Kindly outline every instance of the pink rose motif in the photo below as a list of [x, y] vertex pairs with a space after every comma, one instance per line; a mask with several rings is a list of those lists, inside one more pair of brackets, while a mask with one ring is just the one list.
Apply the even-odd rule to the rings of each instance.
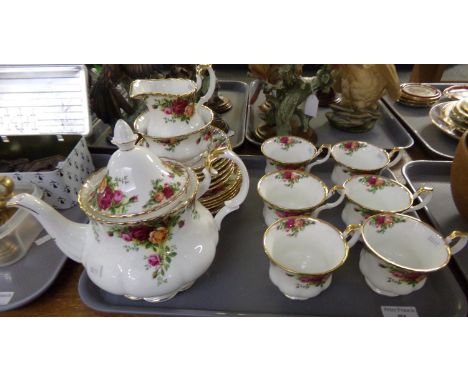
[[115, 190], [117, 191], [114, 191], [113, 198], [114, 202], [119, 203], [121, 202], [124, 196], [123, 192], [119, 190]]
[[295, 225], [295, 219], [288, 219], [286, 222], [285, 227], [288, 229], [290, 229], [294, 227]]
[[349, 141], [351, 142], [346, 142], [344, 145], [345, 148], [348, 149], [352, 149], [353, 147], [353, 142]]
[[381, 178], [377, 178], [375, 185], [378, 186], [384, 185], [385, 184], [385, 180]]
[[294, 212], [284, 211], [275, 210], [277, 211], [275, 211], [277, 216], [281, 218], [293, 216], [297, 213]]
[[152, 255], [148, 257], [148, 264], [153, 267], [159, 266], [161, 264], [161, 260], [159, 256], [160, 255]]
[[376, 217], [376, 221], [377, 225], [383, 225], [385, 222], [385, 216], [381, 215], [380, 215]]
[[285, 171], [283, 174], [283, 179], [289, 180], [293, 178], [293, 173], [290, 171]]
[[165, 198], [169, 198], [173, 196], [174, 194], [174, 192], [170, 186], [166, 185], [166, 187], [165, 185], [162, 191], [165, 197]]
[[188, 102], [186, 100], [180, 99], [176, 99], [178, 100], [173, 101], [172, 105], [172, 109], [175, 114], [184, 114], [186, 106], [188, 105]]
[[112, 189], [108, 186], [106, 186], [103, 192], [99, 194], [97, 200], [99, 208], [103, 209], [107, 209], [111, 206], [113, 198], [113, 193]]
[[377, 177], [375, 176], [371, 176], [370, 178], [369, 176], [368, 183], [371, 185], [375, 185], [377, 181]]
[[169, 115], [173, 113], [173, 109], [171, 107], [167, 107], [163, 109], [163, 110], [165, 114]]
[[130, 234], [126, 233], [122, 233], [121, 238], [126, 241], [132, 241], [132, 236]]
[[392, 224], [393, 222], [393, 218], [390, 216], [386, 216], [385, 219], [385, 224]]
[[149, 235], [152, 230], [153, 229], [147, 226], [136, 226], [138, 227], [134, 227], [130, 228], [130, 234], [132, 238], [140, 241], [144, 241], [148, 239]]
[[289, 142], [289, 138], [285, 136], [284, 136], [280, 138], [280, 143], [284, 144], [288, 144]]
[[300, 228], [304, 225], [304, 221], [301, 219], [297, 219], [295, 222], [295, 226], [296, 228]]
[[192, 105], [187, 105], [184, 110], [184, 115], [189, 118], [193, 115], [194, 111], [194, 106]]
[[160, 203], [164, 198], [164, 194], [162, 192], [158, 192], [153, 195], [153, 199], [158, 203]]

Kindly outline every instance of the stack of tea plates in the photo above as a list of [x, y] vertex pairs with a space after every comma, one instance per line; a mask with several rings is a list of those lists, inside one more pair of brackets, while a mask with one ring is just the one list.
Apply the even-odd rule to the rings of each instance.
[[408, 106], [415, 107], [428, 107], [434, 105], [440, 98], [442, 94], [440, 90], [434, 87], [425, 84], [411, 83], [400, 84], [401, 94], [398, 102]]
[[452, 100], [460, 100], [464, 98], [468, 98], [468, 84], [459, 84], [448, 87], [444, 90], [443, 95], [443, 96], [448, 98]]
[[[242, 177], [237, 165], [229, 159], [225, 158], [217, 158], [212, 163], [212, 167], [215, 173], [212, 177], [209, 189], [199, 200], [212, 214], [216, 213], [224, 206], [224, 202], [233, 198], [239, 192], [242, 181]], [[217, 128], [211, 127], [210, 133], [212, 136], [212, 142], [208, 150], [211, 154], [214, 150], [227, 149], [231, 150], [231, 145], [228, 137], [224, 132]], [[201, 158], [196, 164], [191, 166], [197, 174], [199, 181], [203, 181], [204, 177], [202, 172], [205, 165], [205, 158]]]
[[455, 101], [440, 103], [431, 108], [430, 115], [431, 119], [434, 124], [445, 133], [455, 139], [459, 139], [466, 130], [468, 130], [468, 98], [465, 98], [458, 101]]

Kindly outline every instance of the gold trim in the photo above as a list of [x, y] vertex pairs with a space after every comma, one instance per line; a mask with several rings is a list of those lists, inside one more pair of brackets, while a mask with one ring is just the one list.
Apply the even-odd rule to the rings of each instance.
[[220, 198], [215, 201], [210, 202], [200, 201], [206, 208], [215, 208], [220, 205], [224, 204], [224, 202], [225, 202], [232, 199], [233, 198], [238, 194], [240, 189], [241, 184], [240, 181], [233, 190], [228, 194], [224, 195]]
[[[369, 211], [374, 211], [380, 213], [398, 213], [404, 211], [408, 209], [413, 205], [414, 199], [412, 194], [409, 189], [399, 182], [393, 179], [378, 175], [372, 174], [356, 174], [358, 175], [353, 175], [346, 180], [343, 184], [345, 191], [345, 195], [348, 200], [356, 205]], [[408, 196], [409, 196], [410, 202], [408, 206], [402, 209], [398, 210], [380, 210], [367, 207], [357, 202], [349, 196], [347, 192], [346, 193], [347, 187], [347, 183], [351, 181], [356, 178], [365, 176], [376, 176], [392, 182], [407, 192]]]
[[[423, 273], [427, 273], [436, 271], [446, 266], [449, 262], [452, 255], [450, 246], [446, 244], [444, 239], [441, 234], [428, 224], [414, 217], [408, 215], [396, 213], [379, 213], [373, 215], [369, 217], [362, 223], [361, 230], [361, 236], [366, 246], [373, 254], [386, 263], [408, 271]], [[391, 216], [399, 216], [408, 219], [416, 221], [424, 225], [437, 235], [445, 246], [447, 251], [448, 256], [445, 261], [441, 266], [434, 268], [425, 269], [413, 268], [401, 265], [397, 263], [386, 258], [382, 255], [375, 249], [369, 244], [364, 234], [364, 229], [368, 223], [369, 220], [375, 216], [382, 216], [380, 215]]]
[[[448, 116], [445, 110], [447, 107], [454, 108], [450, 103], [455, 103], [458, 101], [450, 101], [443, 103], [439, 103], [435, 105], [430, 109], [429, 116], [434, 126], [435, 126], [445, 134], [453, 139], [460, 140], [462, 133], [460, 130], [458, 130], [451, 119], [447, 119]], [[442, 121], [445, 125], [439, 124], [440, 121]], [[435, 120], [436, 116], [441, 120]], [[432, 115], [436, 114], [437, 111], [437, 116]]]
[[200, 76], [204, 73], [203, 72], [207, 70], [207, 69], [212, 67], [212, 64], [197, 64], [196, 67], [196, 74]]
[[212, 110], [207, 107], [203, 105], [199, 106], [208, 110], [210, 114], [210, 121], [203, 126], [197, 130], [187, 133], [179, 135], [176, 135], [168, 137], [160, 137], [150, 136], [142, 133], [140, 128], [138, 127], [139, 121], [148, 111], [142, 113], [134, 120], [133, 125], [133, 130], [138, 134], [142, 136], [145, 140], [149, 139], [161, 144], [163, 144], [158, 141], [172, 139], [177, 139], [181, 140], [195, 134], [203, 133], [210, 127], [212, 122], [214, 118], [214, 114]]
[[[344, 264], [348, 256], [349, 250], [349, 246], [347, 241], [342, 232], [329, 222], [317, 218], [313, 218], [305, 215], [299, 215], [297, 216], [293, 216], [282, 218], [277, 220], [269, 226], [267, 228], [264, 233], [263, 238], [263, 245], [264, 251], [269, 260], [275, 265], [279, 267], [288, 273], [296, 275], [301, 276], [325, 275], [331, 273], [340, 267]], [[343, 257], [338, 265], [331, 269], [321, 273], [305, 273], [297, 272], [286, 267], [281, 264], [275, 260], [269, 252], [266, 247], [266, 239], [270, 231], [271, 230], [282, 222], [291, 219], [291, 218], [298, 219], [300, 218], [306, 220], [325, 224], [329, 226], [338, 233], [342, 241], [345, 246], [345, 252]]]
[[[136, 99], [143, 99], [148, 96], [158, 96], [174, 98], [179, 98], [193, 96], [198, 90], [197, 86], [195, 82], [189, 79], [175, 78], [162, 78], [160, 79], [143, 79], [145, 80], [139, 79], [135, 80], [130, 84], [129, 97]], [[142, 93], [134, 95], [135, 91], [134, 87], [142, 81], [149, 82], [173, 81], [180, 82], [189, 82], [193, 85], [193, 90], [189, 92], [183, 93], [172, 93], [154, 92]]]
[[[412, 98], [426, 100], [430, 101], [437, 100], [442, 96], [442, 92], [438, 89], [433, 86], [427, 84], [417, 83], [404, 83], [400, 85], [401, 92], [407, 97]], [[434, 96], [428, 96], [418, 95], [404, 90], [409, 87], [419, 87], [428, 89], [432, 90], [435, 94]]]
[[229, 194], [239, 183], [240, 182], [242, 182], [242, 178], [240, 170], [238, 170], [235, 175], [236, 177], [231, 185], [230, 185], [225, 189], [216, 194], [205, 197], [202, 195], [200, 198], [201, 201], [208, 203], [213, 202], [218, 199], [223, 198], [224, 196]]
[[[179, 205], [175, 205], [176, 209], [170, 210], [166, 213], [155, 217], [143, 218], [137, 221], [131, 221], [117, 222], [110, 220], [105, 220], [101, 215], [97, 214], [92, 211], [89, 211], [88, 206], [83, 203], [83, 195], [82, 194], [86, 191], [86, 187], [92, 177], [99, 172], [105, 170], [105, 168], [102, 168], [89, 176], [81, 188], [78, 195], [78, 203], [81, 209], [89, 218], [89, 219], [102, 224], [113, 225], [125, 225], [132, 226], [141, 224], [146, 222], [159, 220], [180, 211], [183, 207], [184, 208], [194, 200], [198, 191], [199, 187], [199, 183], [195, 173], [193, 175], [194, 182], [196, 182], [193, 192], [188, 196], [186, 200]], [[149, 214], [154, 213], [154, 211], [147, 213]], [[194, 171], [188, 169], [186, 171]], [[144, 217], [146, 214], [144, 215], [139, 215]], [[129, 219], [126, 217], [122, 219]], [[169, 204], [164, 207], [170, 206]], [[177, 202], [174, 199], [173, 202]]]
[[[360, 172], [360, 173], [365, 172], [376, 172], [388, 166], [391, 161], [391, 157], [389, 153], [397, 152], [406, 149], [403, 147], [393, 147], [388, 153], [387, 150], [379, 147], [371, 143], [363, 141], [354, 140], [350, 139], [352, 140], [347, 140], [339, 142], [333, 145], [330, 150], [331, 151], [331, 155], [336, 162], [341, 165], [353, 171]], [[345, 164], [335, 158], [334, 151], [335, 147], [346, 142], [354, 142], [363, 143], [374, 147], [383, 152], [387, 157], [387, 162], [381, 167], [374, 169], [358, 169]]]
[[455, 100], [460, 100], [467, 97], [465, 97], [459, 98], [455, 96], [454, 95], [451, 91], [455, 89], [465, 89], [466, 92], [468, 92], [468, 84], [456, 84], [458, 85], [453, 85], [446, 88], [443, 92], [443, 96], [450, 99]]
[[[268, 205], [272, 208], [281, 211], [304, 212], [309, 210], [314, 209], [320, 205], [327, 200], [330, 191], [324, 182], [318, 177], [307, 172], [300, 170], [280, 170], [272, 172], [263, 175], [257, 184], [257, 192], [262, 200]], [[294, 209], [285, 207], [281, 207], [274, 204], [267, 200], [264, 195], [261, 194], [260, 189], [261, 184], [265, 178], [270, 177], [279, 173], [285, 172], [286, 171], [290, 171], [302, 174], [309, 178], [312, 178], [316, 180], [321, 184], [323, 189], [325, 192], [324, 196], [321, 201], [317, 204], [313, 206], [299, 209]]]
[[[286, 166], [298, 166], [298, 167], [306, 165], [315, 159], [319, 154], [321, 149], [323, 150], [324, 146], [332, 146], [327, 144], [322, 144], [319, 149], [313, 144], [309, 141], [303, 138], [297, 136], [289, 135], [283, 135], [279, 136], [274, 136], [263, 142], [260, 148], [262, 153], [268, 160], [273, 162], [276, 164]], [[298, 162], [282, 162], [277, 160], [270, 157], [265, 153], [264, 148], [269, 142], [277, 138], [281, 138], [282, 137], [295, 138], [300, 140], [305, 143], [309, 144], [314, 150], [314, 153], [312, 157], [304, 161]]]
[[176, 199], [187, 191], [189, 180], [189, 175], [186, 167], [185, 167], [179, 163], [174, 161], [161, 159], [161, 162], [168, 167], [173, 171], [174, 167], [178, 167], [183, 170], [185, 175], [184, 178], [185, 182], [182, 188], [176, 193], [168, 200], [161, 204], [159, 204], [150, 209], [138, 212], [125, 214], [109, 214], [102, 212], [102, 210], [94, 208], [91, 201], [96, 195], [96, 190], [90, 193], [88, 200], [86, 202], [89, 208], [101, 215], [110, 218], [130, 218], [150, 213], [156, 210], [164, 207], [175, 201]]

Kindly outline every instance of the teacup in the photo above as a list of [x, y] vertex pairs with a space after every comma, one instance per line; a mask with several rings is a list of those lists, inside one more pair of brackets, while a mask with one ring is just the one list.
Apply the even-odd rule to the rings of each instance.
[[203, 125], [196, 130], [189, 133], [171, 136], [172, 137], [160, 137], [149, 134], [149, 128], [152, 123], [152, 115], [148, 112], [143, 113], [134, 120], [134, 130], [143, 137], [149, 149], [159, 157], [166, 158], [179, 161], [184, 163], [199, 158], [208, 148], [211, 136], [210, 131], [210, 125], [214, 117], [212, 111], [204, 105], [198, 108], [198, 114], [203, 122]]
[[[286, 169], [292, 169], [303, 170], [309, 172], [311, 167], [325, 162], [330, 157], [330, 145], [321, 145], [318, 149], [310, 142], [302, 138], [293, 136], [277, 136], [269, 139], [264, 142], [261, 147], [261, 151], [267, 159], [267, 164], [265, 170], [266, 173]], [[320, 160], [316, 160], [318, 156], [322, 153], [324, 149], [328, 150], [326, 156]]]
[[[445, 238], [427, 224], [413, 217], [401, 214], [382, 213], [370, 217], [361, 225], [361, 232], [365, 247], [361, 250], [359, 266], [369, 287], [377, 293], [387, 296], [394, 296], [405, 295], [418, 290], [424, 286], [428, 274], [443, 268], [447, 265], [452, 254], [459, 252], [466, 244], [468, 240], [468, 233], [454, 231]], [[459, 239], [456, 244], [452, 246], [455, 239]]]
[[130, 90], [130, 97], [144, 100], [148, 109], [148, 116], [150, 122], [147, 127], [147, 135], [159, 138], [171, 138], [185, 134], [192, 133], [201, 129], [206, 125], [206, 121], [199, 114], [202, 105], [210, 99], [214, 91], [216, 79], [214, 72], [210, 67], [207, 68], [210, 75], [210, 84], [207, 93], [196, 102], [196, 94], [201, 84], [201, 66], [197, 66], [197, 84], [191, 80], [178, 78], [136, 80], [131, 83]]
[[[340, 204], [344, 200], [343, 186], [335, 186], [329, 190], [323, 181], [319, 178], [303, 171], [295, 170], [282, 170], [269, 173], [263, 176], [258, 183], [257, 190], [264, 203], [263, 215], [267, 226], [271, 224], [276, 220], [286, 216], [309, 215], [316, 218], [321, 211], [332, 208]], [[339, 198], [333, 202], [323, 204], [337, 192], [340, 194]]]
[[[420, 209], [427, 205], [431, 199], [433, 189], [428, 187], [421, 187], [413, 194], [403, 185], [392, 179], [377, 175], [368, 174], [364, 175], [355, 175], [347, 179], [343, 185], [347, 201], [342, 212], [342, 219], [345, 224], [357, 224], [361, 223], [368, 217], [377, 213], [382, 212], [398, 213], [399, 212], [412, 212]], [[425, 193], [426, 197], [418, 204], [414, 204], [416, 198]]]
[[[388, 151], [366, 142], [358, 141], [345, 141], [334, 144], [331, 150], [331, 155], [336, 162], [331, 178], [335, 184], [342, 184], [352, 175], [363, 173], [371, 173], [375, 174], [380, 173], [383, 169], [391, 167], [399, 162], [402, 156], [401, 152], [402, 148], [396, 147]], [[390, 158], [397, 154], [393, 160]]]
[[303, 216], [279, 219], [268, 227], [264, 234], [263, 243], [265, 253], [269, 259], [269, 276], [271, 281], [286, 297], [296, 300], [305, 300], [317, 296], [331, 285], [332, 278], [332, 272], [344, 264], [348, 254], [349, 248], [355, 244], [359, 235], [359, 226], [348, 226], [343, 233], [329, 223], [322, 220]]

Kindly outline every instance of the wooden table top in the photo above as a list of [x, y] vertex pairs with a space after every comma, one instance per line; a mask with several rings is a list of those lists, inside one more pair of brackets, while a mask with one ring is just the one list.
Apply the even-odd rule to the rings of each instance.
[[[119, 315], [97, 312], [87, 307], [80, 299], [77, 288], [79, 279], [84, 266], [68, 259], [56, 280], [45, 293], [29, 304], [14, 310], [0, 313], [0, 316], [103, 316], [117, 316]], [[411, 149], [407, 150], [403, 159], [397, 167], [395, 172], [399, 171], [404, 163], [411, 160], [424, 159], [430, 159], [415, 141], [415, 145]], [[237, 153], [243, 155], [260, 155], [259, 147], [252, 144], [246, 140], [243, 145], [236, 150]]]

